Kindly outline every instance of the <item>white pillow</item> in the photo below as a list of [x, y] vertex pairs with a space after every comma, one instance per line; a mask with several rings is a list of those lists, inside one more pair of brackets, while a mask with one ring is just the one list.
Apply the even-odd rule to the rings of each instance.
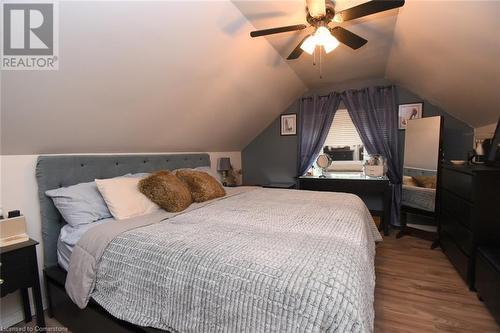
[[143, 178], [121, 177], [120, 178], [102, 179], [95, 179], [97, 187], [107, 205], [109, 210], [115, 219], [119, 220], [151, 213], [159, 209], [159, 206], [154, 203], [138, 190], [138, 183]]
[[222, 181], [220, 176], [208, 166], [200, 166], [202, 167], [190, 168], [182, 168], [176, 169], [172, 171], [175, 175], [178, 170], [192, 170], [201, 171], [207, 173], [211, 176], [218, 182], [222, 185]]
[[202, 166], [204, 167], [196, 167], [195, 170], [202, 171], [207, 173], [215, 179], [221, 184], [222, 184], [221, 178], [219, 174], [211, 169], [212, 168], [208, 167]]

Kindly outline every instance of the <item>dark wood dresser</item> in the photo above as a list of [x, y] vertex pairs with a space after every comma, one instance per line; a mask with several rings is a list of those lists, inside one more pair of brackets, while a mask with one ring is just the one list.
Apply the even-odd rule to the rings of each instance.
[[468, 165], [460, 166], [443, 164], [441, 171], [441, 181], [440, 198], [438, 210], [439, 214], [439, 238], [442, 249], [456, 269], [469, 286], [469, 288], [474, 289], [474, 282], [475, 254], [477, 246], [481, 245], [488, 246], [500, 246], [500, 168], [474, 165]]

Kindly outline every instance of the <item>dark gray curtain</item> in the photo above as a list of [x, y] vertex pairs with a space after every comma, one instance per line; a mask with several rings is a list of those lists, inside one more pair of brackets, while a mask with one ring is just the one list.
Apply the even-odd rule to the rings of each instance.
[[341, 98], [339, 93], [331, 93], [326, 96], [315, 96], [303, 98], [299, 100], [300, 123], [299, 130], [298, 165], [298, 169], [299, 175], [303, 175], [310, 167], [313, 164], [315, 156], [319, 153], [327, 136], [333, 120], [336, 111], [339, 105]]
[[359, 90], [348, 90], [342, 93], [342, 99], [366, 149], [369, 154], [379, 154], [383, 156], [387, 159], [388, 169], [387, 175], [393, 185], [393, 192], [391, 224], [396, 225], [400, 225], [400, 207], [402, 187], [401, 184], [402, 176], [400, 158], [398, 151], [398, 121], [396, 97], [396, 89], [393, 85], [388, 87], [372, 87]]

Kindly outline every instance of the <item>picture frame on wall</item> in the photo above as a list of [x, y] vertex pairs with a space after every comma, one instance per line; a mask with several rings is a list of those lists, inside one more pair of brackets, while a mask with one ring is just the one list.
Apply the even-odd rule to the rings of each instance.
[[293, 113], [291, 114], [282, 114], [281, 117], [280, 135], [283, 136], [292, 136], [297, 134], [297, 114]]
[[410, 104], [399, 104], [398, 111], [398, 128], [401, 130], [405, 130], [407, 126], [408, 121], [412, 119], [417, 119], [422, 118], [423, 108], [423, 103], [412, 103]]

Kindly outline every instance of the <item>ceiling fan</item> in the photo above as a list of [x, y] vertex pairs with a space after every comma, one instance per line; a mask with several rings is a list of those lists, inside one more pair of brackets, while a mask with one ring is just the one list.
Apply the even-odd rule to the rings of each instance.
[[[287, 60], [297, 59], [304, 51], [312, 55], [317, 47], [323, 47], [326, 53], [333, 51], [341, 42], [355, 50], [367, 43], [367, 40], [339, 26], [331, 28], [328, 26], [330, 22], [340, 23], [384, 11], [404, 6], [405, 0], [373, 0], [345, 10], [337, 12], [335, 10], [335, 2], [331, 0], [306, 0], [307, 6], [307, 21], [309, 25], [315, 28], [314, 32], [303, 39], [288, 56]], [[302, 30], [308, 27], [306, 24], [298, 24], [289, 26], [253, 31], [250, 34], [251, 37], [256, 37], [279, 33]]]

